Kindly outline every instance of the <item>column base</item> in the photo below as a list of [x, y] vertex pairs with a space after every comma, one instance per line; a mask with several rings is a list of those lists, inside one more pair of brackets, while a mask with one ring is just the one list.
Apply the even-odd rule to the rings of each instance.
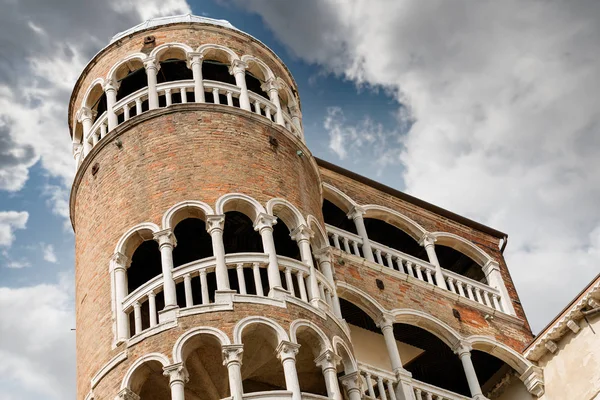
[[315, 299], [310, 300], [310, 304], [316, 308], [317, 308], [324, 311], [331, 311], [331, 309], [327, 303], [323, 300], [319, 298], [315, 298]]
[[233, 304], [233, 296], [238, 293], [237, 292], [237, 291], [230, 289], [227, 289], [223, 290], [216, 290], [215, 293], [215, 303], [224, 304]]
[[162, 323], [175, 320], [177, 319], [179, 308], [177, 305], [173, 305], [175, 306], [166, 307], [162, 310], [158, 312], [158, 315], [159, 323]]
[[268, 297], [278, 300], [282, 300], [282, 301], [286, 299], [286, 297], [290, 295], [290, 292], [283, 288], [284, 287], [277, 286], [272, 288], [271, 287], [270, 293], [269, 291]]

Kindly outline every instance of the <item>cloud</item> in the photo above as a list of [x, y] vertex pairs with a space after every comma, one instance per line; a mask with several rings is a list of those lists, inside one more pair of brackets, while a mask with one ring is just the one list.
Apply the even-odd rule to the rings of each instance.
[[18, 229], [25, 229], [29, 216], [29, 212], [5, 211], [0, 211], [0, 246], [10, 247], [15, 239], [14, 231]]
[[0, 366], [0, 386], [3, 398], [35, 399], [33, 398], [58, 399], [73, 398], [75, 385], [75, 334], [70, 330], [74, 325], [74, 315], [71, 294], [66, 289], [66, 283], [55, 285], [41, 285], [19, 288], [0, 287], [0, 308], [2, 315], [0, 322], [0, 357], [3, 361]]
[[[597, 205], [600, 201], [600, 135], [600, 113], [594, 88], [600, 87], [600, 54], [596, 50], [600, 29], [597, 19], [600, 9], [600, 1], [586, 1], [568, 4], [560, 1], [528, 2], [509, 1], [497, 2], [396, 1], [386, 2], [329, 0], [325, 1], [287, 2], [250, 0], [239, 4], [261, 15], [279, 39], [297, 56], [360, 84], [378, 85], [394, 94], [413, 122], [397, 148], [403, 168], [400, 174], [389, 171], [390, 181], [404, 182], [407, 192], [510, 233], [506, 258], [534, 329], [542, 328], [598, 271], [600, 215]], [[350, 152], [353, 126], [334, 125], [333, 145], [340, 157]]]
[[41, 243], [41, 246], [44, 260], [50, 263], [56, 264], [58, 261], [57, 257], [55, 253], [53, 245], [49, 244]]

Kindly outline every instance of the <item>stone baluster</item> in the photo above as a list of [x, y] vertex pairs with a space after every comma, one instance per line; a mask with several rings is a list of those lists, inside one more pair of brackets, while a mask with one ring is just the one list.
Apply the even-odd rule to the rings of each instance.
[[184, 285], [185, 297], [186, 307], [192, 307], [193, 305], [193, 298], [191, 282], [191, 274], [187, 273], [184, 277]]
[[136, 98], [135, 101], [135, 106], [136, 116], [140, 115], [142, 112], [142, 101], [140, 98]]
[[231, 65], [229, 70], [230, 74], [234, 75], [236, 84], [240, 89], [240, 108], [245, 109], [243, 110], [251, 111], [251, 109], [245, 77], [245, 71], [247, 67], [246, 63], [240, 60], [234, 60]]
[[169, 382], [171, 390], [171, 400], [185, 400], [185, 385], [189, 379], [189, 375], [183, 363], [179, 363], [177, 364], [171, 365], [163, 368], [163, 374], [169, 377]]
[[308, 302], [308, 299], [305, 284], [304, 276], [304, 272], [302, 271], [298, 271], [296, 277], [297, 275], [297, 280], [301, 299], [306, 302]]
[[494, 308], [497, 310], [502, 311], [502, 308], [500, 304], [500, 296], [496, 295], [498, 294], [494, 294], [492, 295], [494, 306]]
[[200, 103], [205, 103], [205, 96], [203, 83], [202, 68], [203, 56], [202, 54], [193, 52], [194, 53], [188, 53], [188, 58], [187, 60], [188, 68], [192, 69], [193, 78], [194, 82], [194, 92], [195, 102]]
[[124, 121], [128, 121], [130, 118], [130, 108], [129, 104], [124, 104], [123, 108], [124, 120]]
[[[348, 215], [348, 218], [353, 220], [355, 224], [357, 231], [358, 235], [362, 238], [363, 244], [363, 252], [366, 259], [370, 261], [374, 262], [373, 253], [364, 222], [363, 216], [366, 212], [360, 207], [354, 206], [347, 215]], [[379, 263], [382, 264], [382, 262]]]
[[156, 295], [152, 290], [149, 294], [148, 292], [149, 312], [150, 326], [151, 328], [157, 325], [157, 318], [156, 299]]
[[276, 350], [277, 355], [281, 362], [284, 370], [284, 374], [286, 385], [286, 389], [292, 393], [292, 400], [301, 400], [300, 384], [299, 384], [296, 366], [296, 355], [299, 351], [300, 345], [285, 341], [281, 341]]
[[136, 335], [142, 332], [142, 323], [141, 308], [141, 304], [137, 301], [133, 304], [134, 314], [134, 323], [135, 333]]
[[199, 272], [201, 284], [201, 290], [202, 304], [209, 304], [210, 301], [208, 288], [207, 277], [207, 273], [206, 269], [203, 269]]
[[427, 282], [431, 284], [434, 284], [432, 276], [431, 271], [429, 268], [425, 267], [425, 271]]
[[406, 267], [407, 271], [410, 276], [415, 277], [415, 275], [413, 269], [413, 263], [409, 261], [406, 261]]
[[373, 398], [374, 399], [376, 398], [373, 385], [371, 374], [369, 372], [365, 372], [365, 378], [367, 386], [367, 390], [369, 397]]
[[232, 400], [242, 400], [243, 396], [242, 376], [241, 371], [243, 349], [243, 345], [222, 345], [223, 365], [227, 366], [230, 391]]
[[482, 299], [481, 289], [477, 287], [475, 288], [474, 288], [476, 296], [477, 301], [481, 304], [485, 304], [483, 298]]
[[[471, 284], [467, 284], [466, 286], [467, 292], [468, 297], [473, 300], [478, 301], [475, 298], [473, 291], [473, 286]], [[483, 304], [483, 301], [480, 302]]]
[[213, 103], [216, 104], [220, 104], [219, 89], [215, 87], [215, 88], [212, 89], [213, 99]]
[[336, 283], [334, 277], [333, 265], [331, 261], [331, 253], [330, 248], [326, 247], [322, 249], [315, 253], [315, 255], [318, 261], [322, 272], [325, 277], [330, 284], [333, 289], [332, 296], [333, 310], [335, 315], [340, 319], [342, 319], [341, 309], [338, 295], [336, 291]]
[[416, 388], [414, 390], [415, 392], [415, 396], [417, 400], [422, 400], [422, 390], [418, 388]]
[[259, 100], [255, 100], [254, 105], [254, 110], [256, 114], [261, 115], [261, 104]]
[[447, 289], [445, 282], [440, 264], [435, 251], [435, 244], [436, 238], [429, 233], [425, 233], [422, 238], [420, 244], [424, 247], [428, 256], [429, 262], [434, 265], [435, 269], [436, 285], [442, 288]]
[[360, 253], [358, 245], [358, 242], [355, 240], [351, 240], [351, 242], [352, 248], [354, 253], [353, 254], [360, 257], [361, 256]]
[[376, 262], [381, 265], [383, 266], [384, 265], [382, 257], [382, 253], [380, 249], [376, 248], [374, 251], [376, 258]]
[[168, 107], [172, 105], [172, 90], [168, 88], [166, 90], [165, 88], [165, 92], [166, 106]]
[[161, 262], [163, 278], [163, 287], [165, 303], [164, 309], [160, 313], [160, 321], [175, 319], [174, 309], [178, 308], [176, 294], [176, 286], [172, 276], [173, 262], [173, 249], [176, 245], [176, 240], [170, 228], [154, 233], [154, 240], [158, 242], [161, 255]]
[[485, 304], [489, 307], [493, 308], [492, 304], [489, 297], [489, 293], [487, 291], [483, 291], [483, 298], [485, 302]]
[[242, 263], [237, 263], [236, 266], [236, 271], [237, 275], [240, 294], [247, 294], [247, 291], [244, 273], [243, 267], [244, 269], [244, 264]]
[[419, 280], [423, 281], [422, 268], [422, 266], [417, 264], [416, 263], [414, 267], [416, 272], [416, 276]]
[[377, 382], [380, 399], [381, 400], [387, 400], [386, 388], [385, 388], [384, 384], [383, 379], [381, 376], [377, 376]]
[[286, 267], [285, 269], [285, 273], [286, 285], [287, 289], [293, 297], [294, 295], [295, 297], [295, 289], [293, 283], [292, 272], [290, 267]]
[[339, 240], [339, 235], [335, 233], [332, 234], [332, 235], [335, 248], [340, 249], [341, 249], [341, 246]]
[[277, 218], [273, 216], [263, 213], [259, 213], [254, 224], [254, 229], [260, 233], [264, 251], [268, 255], [269, 261], [268, 268], [267, 268], [270, 291], [269, 296], [272, 297], [276, 296], [276, 291], [283, 291], [279, 270], [278, 261], [273, 236], [273, 227], [277, 222]]
[[227, 90], [226, 93], [227, 102], [228, 106], [233, 106], [233, 99], [232, 92], [231, 90]]
[[[148, 96], [148, 104], [150, 110], [158, 108], [159, 103], [158, 103], [157, 80], [157, 74], [160, 67], [160, 63], [156, 62], [155, 58], [149, 58], [144, 61], [144, 65], [146, 72], [147, 76]], [[141, 113], [141, 106], [137, 114]]]
[[349, 239], [346, 237], [342, 237], [342, 242], [344, 247], [344, 251], [349, 254], [352, 254], [351, 251], [349, 243]]
[[395, 257], [395, 260], [398, 271], [404, 273], [405, 271], [403, 266], [402, 259], [398, 257]]
[[225, 253], [223, 241], [223, 231], [225, 216], [223, 215], [211, 215], [206, 217], [206, 224], [207, 230], [211, 237], [212, 241], [213, 253], [216, 263], [215, 270], [217, 285], [217, 290], [222, 291], [227, 291], [230, 289], [227, 266], [225, 262]]
[[454, 285], [454, 278], [450, 277], [448, 277], [447, 281], [449, 290], [454, 293], [457, 293], [457, 291]]
[[456, 286], [458, 290], [459, 295], [463, 297], [466, 297], [465, 294], [463, 287], [463, 283], [460, 281], [456, 280]]
[[326, 350], [314, 360], [316, 365], [321, 367], [324, 377], [327, 389], [328, 399], [341, 400], [342, 398], [339, 388], [337, 376], [337, 364], [341, 361], [341, 357], [337, 355], [331, 350]]
[[187, 103], [187, 91], [185, 87], [181, 87], [180, 90], [181, 103]]
[[385, 256], [387, 264], [387, 265], [390, 269], [394, 269], [394, 265], [391, 253], [387, 252]]
[[387, 385], [387, 390], [390, 400], [397, 400], [393, 384], [395, 382], [391, 381], [393, 380], [387, 379], [386, 383]]
[[254, 262], [252, 265], [254, 281], [255, 283], [255, 290], [257, 295], [260, 296], [264, 296], [264, 292], [260, 273], [260, 265], [258, 262]]
[[128, 294], [127, 273], [127, 257], [122, 254], [117, 252], [111, 257], [110, 268], [113, 276], [114, 288], [114, 299], [116, 316], [115, 320], [116, 326], [116, 334], [117, 344], [128, 339], [129, 335], [129, 318], [123, 308], [123, 301]]

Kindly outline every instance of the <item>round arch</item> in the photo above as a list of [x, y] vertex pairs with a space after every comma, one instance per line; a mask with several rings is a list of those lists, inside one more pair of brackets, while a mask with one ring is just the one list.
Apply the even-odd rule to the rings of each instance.
[[314, 332], [319, 338], [320, 343], [321, 347], [321, 352], [328, 350], [332, 350], [333, 348], [328, 338], [325, 334], [317, 325], [310, 321], [303, 319], [295, 320], [290, 326], [290, 341], [294, 343], [298, 344], [297, 335], [299, 329], [305, 328]]
[[242, 213], [249, 217], [253, 221], [255, 221], [259, 214], [263, 213], [267, 214], [265, 208], [255, 199], [247, 195], [239, 193], [232, 193], [221, 196], [216, 202], [215, 209], [216, 214], [222, 215], [229, 211], [237, 211]]
[[321, 249], [329, 246], [329, 242], [328, 237], [325, 231], [321, 225], [318, 221], [312, 214], [307, 217], [307, 224], [308, 228], [312, 230], [314, 234], [311, 241], [313, 245], [313, 251]]
[[143, 242], [154, 239], [154, 233], [159, 232], [160, 228], [155, 223], [145, 222], [137, 225], [129, 229], [119, 240], [115, 248], [115, 253], [120, 253], [125, 255], [129, 260], [135, 249]]
[[359, 206], [356, 202], [343, 192], [335, 187], [327, 183], [323, 183], [323, 198], [329, 201], [335, 205], [343, 211], [347, 213], [351, 211], [353, 207]]
[[206, 221], [206, 216], [215, 214], [214, 213], [213, 209], [207, 204], [201, 201], [189, 200], [180, 202], [171, 207], [163, 216], [162, 221], [162, 225], [163, 229], [172, 229], [181, 221], [187, 218], [197, 218]]
[[441, 340], [452, 349], [453, 349], [461, 342], [462, 338], [455, 330], [442, 321], [430, 315], [420, 311], [407, 309], [393, 309], [390, 313], [394, 318], [394, 323], [401, 323], [418, 327], [430, 332]]
[[534, 365], [520, 354], [514, 350], [503, 344], [496, 341], [492, 338], [486, 336], [474, 335], [467, 338], [466, 341], [471, 345], [474, 350], [478, 350], [494, 356], [503, 361], [516, 371], [521, 375]]
[[135, 373], [140, 367], [146, 363], [153, 361], [159, 362], [163, 367], [170, 365], [168, 357], [160, 353], [149, 353], [137, 359], [130, 367], [124, 377], [120, 389], [122, 390], [126, 388], [132, 390], [132, 379]]
[[435, 239], [437, 244], [449, 247], [469, 257], [478, 264], [483, 267], [489, 262], [494, 260], [480, 248], [473, 243], [455, 234], [444, 232], [434, 232], [429, 234]]
[[293, 204], [286, 200], [281, 198], [273, 198], [268, 201], [266, 207], [266, 212], [270, 215], [276, 216], [277, 218], [282, 220], [283, 222], [291, 231], [301, 225], [307, 225], [306, 221], [301, 213]]
[[270, 68], [261, 60], [251, 55], [243, 55], [240, 59], [244, 62], [250, 67], [253, 62], [261, 72], [265, 82], [271, 79], [275, 79], [275, 76]]
[[[196, 51], [201, 54], [205, 58], [210, 57], [214, 54], [218, 54], [220, 53], [225, 55], [227, 60], [230, 64], [236, 60], [240, 60], [239, 56], [232, 50], [228, 47], [216, 44], [204, 44], [199, 46]], [[224, 61], [218, 57], [217, 56], [217, 60]]]
[[145, 54], [141, 53], [133, 53], [118, 62], [112, 66], [107, 75], [106, 80], [108, 82], [118, 82], [120, 79], [117, 74], [120, 68], [121, 67], [127, 64], [135, 61], [139, 62], [143, 64], [146, 59], [148, 58]]
[[174, 363], [178, 363], [183, 362], [185, 358], [183, 352], [186, 344], [195, 337], [201, 335], [209, 335], [217, 339], [222, 346], [231, 344], [229, 337], [222, 331], [216, 328], [210, 327], [198, 327], [187, 331], [178, 338], [173, 348], [173, 357]]
[[105, 81], [103, 78], [96, 78], [91, 82], [86, 91], [82, 100], [81, 107], [86, 107], [91, 108], [92, 104], [91, 105], [90, 100], [92, 93], [97, 94], [96, 89], [99, 85], [100, 89], [100, 97], [104, 91], [104, 87]]
[[386, 313], [386, 310], [372, 297], [363, 291], [339, 280], [337, 283], [339, 297], [352, 303], [358, 307], [368, 315], [373, 321], [377, 321], [383, 317]]
[[168, 52], [172, 50], [180, 51], [184, 54], [186, 58], [189, 53], [193, 52], [193, 49], [189, 46], [185, 44], [179, 43], [166, 43], [154, 48], [148, 57], [153, 58], [158, 61], [159, 61], [163, 54]]
[[244, 318], [237, 323], [234, 328], [233, 333], [234, 340], [234, 344], [242, 344], [242, 337], [244, 329], [249, 326], [255, 324], [261, 324], [269, 327], [274, 330], [277, 336], [279, 342], [284, 341], [289, 341], [289, 337], [287, 333], [279, 324], [272, 320], [265, 317], [255, 316], [253, 317], [248, 317]]
[[[358, 371], [358, 365], [349, 347], [344, 340], [340, 337], [336, 335], [332, 341], [333, 345], [333, 349], [336, 354], [341, 357], [344, 367], [346, 375], [347, 374]], [[339, 349], [340, 347], [344, 353], [340, 352]]]
[[361, 206], [365, 213], [362, 217], [369, 218], [380, 220], [394, 226], [403, 231], [413, 238], [417, 242], [422, 238], [426, 231], [421, 225], [409, 218], [394, 210], [387, 207], [373, 204]]
[[[279, 91], [280, 95], [283, 91], [284, 96], [286, 97], [281, 99], [283, 100], [282, 107], [286, 102], [288, 107], [290, 107], [294, 106], [298, 107], [298, 102], [296, 98], [293, 94], [290, 88], [286, 82], [282, 79], [278, 77], [276, 80], [279, 87], [280, 87]], [[282, 97], [281, 95], [279, 96]]]

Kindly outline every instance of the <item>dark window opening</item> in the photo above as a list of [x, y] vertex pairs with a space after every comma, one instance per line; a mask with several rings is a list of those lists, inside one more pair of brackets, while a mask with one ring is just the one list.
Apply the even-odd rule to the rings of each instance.
[[206, 230], [206, 226], [204, 220], [193, 218], [187, 218], [178, 223], [174, 230], [174, 234], [177, 241], [177, 245], [173, 251], [173, 261], [175, 267], [197, 260], [213, 256], [212, 245], [212, 241], [210, 236]]
[[290, 236], [290, 232], [288, 228], [280, 218], [275, 225], [273, 229], [273, 233], [274, 241], [276, 252], [279, 255], [289, 257], [301, 261], [300, 252], [297, 242], [293, 240]]
[[137, 91], [148, 86], [146, 72], [144, 68], [140, 68], [130, 72], [123, 78], [119, 81], [120, 85], [117, 94], [117, 101]]
[[153, 278], [161, 274], [162, 274], [161, 259], [160, 251], [157, 242], [151, 240], [143, 242], [133, 253], [131, 264], [127, 271], [128, 285], [128, 293], [130, 293]]
[[172, 81], [189, 80], [193, 79], [193, 75], [192, 70], [187, 67], [186, 61], [181, 60], [177, 59], [171, 59], [160, 62], [160, 68], [157, 75], [157, 83], [171, 82]]
[[217, 61], [209, 60], [204, 60], [202, 64], [202, 75], [204, 80], [210, 80], [227, 83], [234, 85], [236, 86], [235, 77], [229, 73], [229, 65]]
[[103, 93], [90, 108], [96, 114], [92, 117], [94, 123], [101, 115], [107, 111], [107, 104], [106, 95], [107, 94]]
[[264, 253], [260, 234], [254, 230], [253, 223], [249, 217], [242, 213], [235, 211], [230, 211], [225, 213], [225, 221], [223, 235], [223, 240], [226, 254], [246, 252], [260, 253]]
[[388, 223], [377, 219], [365, 218], [365, 225], [369, 239], [370, 240], [386, 246], [400, 251], [404, 253], [418, 258], [425, 261], [429, 261], [427, 254], [424, 248], [408, 234], [402, 230]]
[[452, 248], [441, 245], [436, 245], [435, 248], [438, 259], [442, 268], [452, 271], [482, 283], [487, 284], [487, 280], [483, 272], [482, 267], [469, 257], [466, 255]]
[[[270, 99], [268, 93], [264, 91], [261, 87], [264, 82], [263, 82], [252, 74], [246, 70], [245, 76], [246, 84], [248, 90], [263, 97], [268, 100]], [[271, 112], [274, 113], [274, 111]]]
[[354, 221], [347, 218], [347, 213], [339, 208], [334, 204], [328, 200], [324, 198], [322, 209], [325, 223], [344, 230], [357, 235], [356, 227]]

